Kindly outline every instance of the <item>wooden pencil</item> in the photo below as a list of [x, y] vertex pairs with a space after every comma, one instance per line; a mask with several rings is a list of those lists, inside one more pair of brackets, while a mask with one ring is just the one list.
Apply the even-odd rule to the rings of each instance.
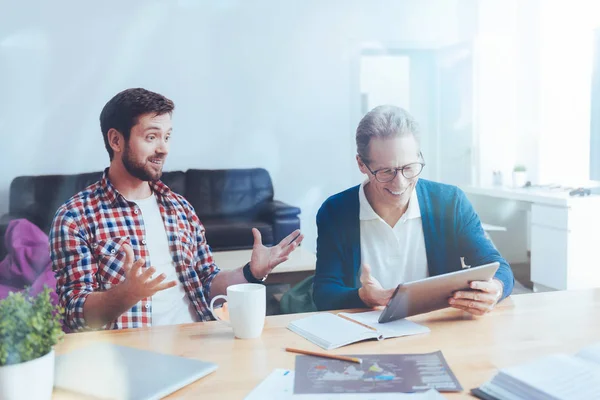
[[311, 351], [292, 348], [285, 348], [286, 351], [295, 353], [307, 355], [319, 357], [334, 359], [351, 362], [361, 364], [363, 359], [358, 358], [331, 354], [327, 353], [315, 352]]

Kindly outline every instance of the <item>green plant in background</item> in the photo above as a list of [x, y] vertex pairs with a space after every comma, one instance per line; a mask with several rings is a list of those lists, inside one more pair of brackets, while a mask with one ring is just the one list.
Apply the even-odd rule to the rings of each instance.
[[50, 299], [50, 289], [46, 288], [40, 293], [32, 298], [27, 291], [9, 294], [7, 298], [0, 301], [0, 366], [20, 363], [35, 359], [47, 354], [63, 335], [60, 320], [61, 312], [60, 308], [53, 305]]
[[515, 172], [526, 172], [527, 169], [526, 169], [525, 165], [519, 164], [515, 166], [513, 170]]

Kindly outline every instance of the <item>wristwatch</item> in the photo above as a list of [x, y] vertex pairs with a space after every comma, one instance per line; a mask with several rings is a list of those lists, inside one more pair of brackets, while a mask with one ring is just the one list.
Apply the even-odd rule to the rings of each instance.
[[257, 279], [252, 273], [250, 267], [250, 262], [248, 262], [243, 268], [243, 273], [246, 280], [250, 283], [258, 283], [260, 284], [264, 283], [267, 278], [268, 274], [266, 275], [261, 279]]

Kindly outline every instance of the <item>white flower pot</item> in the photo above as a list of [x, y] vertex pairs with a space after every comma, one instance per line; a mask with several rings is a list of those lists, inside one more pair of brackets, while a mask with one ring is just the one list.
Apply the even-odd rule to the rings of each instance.
[[22, 363], [4, 366], [0, 366], [0, 400], [26, 400], [30, 399], [43, 400], [51, 400], [54, 380], [55, 353], [53, 349], [49, 353], [39, 358]]
[[527, 181], [527, 175], [525, 171], [513, 171], [512, 175], [513, 177], [513, 187], [517, 188], [521, 188], [524, 187]]

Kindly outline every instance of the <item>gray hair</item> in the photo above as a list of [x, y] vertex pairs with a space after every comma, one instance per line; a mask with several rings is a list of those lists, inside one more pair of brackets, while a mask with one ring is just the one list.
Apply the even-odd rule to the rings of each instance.
[[357, 153], [364, 162], [368, 161], [369, 145], [372, 138], [378, 138], [385, 139], [399, 137], [403, 137], [411, 135], [420, 143], [419, 132], [419, 127], [414, 117], [405, 110], [399, 107], [391, 105], [381, 105], [371, 110], [363, 117], [358, 126], [356, 132], [356, 137]]

